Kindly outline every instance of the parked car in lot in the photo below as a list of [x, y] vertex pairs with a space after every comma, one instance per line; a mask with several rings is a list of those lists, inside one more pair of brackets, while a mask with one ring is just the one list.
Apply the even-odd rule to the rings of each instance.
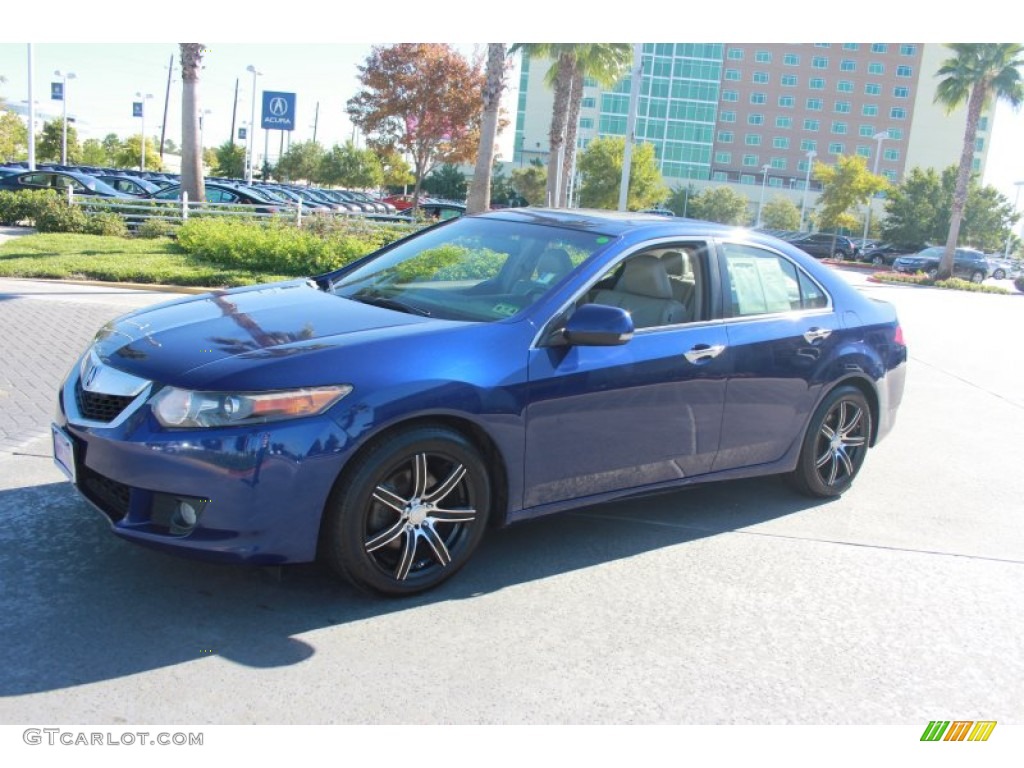
[[812, 233], [810, 234], [801, 234], [789, 240], [793, 244], [812, 256], [819, 258], [830, 258], [834, 256], [846, 259], [853, 258], [858, 252], [858, 247], [851, 238], [845, 236], [826, 233]]
[[[937, 276], [940, 261], [945, 250], [945, 246], [934, 246], [923, 250], [918, 253], [899, 257], [893, 262], [893, 269], [898, 272], [907, 273], [923, 272], [933, 279]], [[953, 276], [979, 283], [989, 276], [991, 268], [984, 255], [978, 251], [966, 248], [956, 248], [954, 258]]]
[[95, 177], [121, 192], [138, 197], [148, 197], [160, 191], [162, 187], [147, 180], [139, 177], [133, 177], [125, 175], [107, 174], [95, 175]]
[[[236, 186], [225, 182], [204, 183], [206, 202], [211, 203], [229, 204], [253, 206], [253, 210], [258, 213], [272, 214], [280, 212], [280, 204], [270, 198], [255, 188], [240, 185]], [[182, 196], [182, 188], [180, 184], [175, 184], [164, 188], [152, 195], [152, 199], [163, 200], [180, 200]]]
[[861, 250], [857, 257], [859, 261], [873, 264], [877, 266], [891, 266], [896, 259], [901, 256], [918, 252], [926, 246], [919, 245], [879, 244], [865, 250]]
[[1021, 263], [1012, 259], [988, 256], [986, 258], [992, 270], [991, 276], [995, 279], [1001, 280], [1006, 279], [1015, 279], [1023, 274]]
[[864, 297], [838, 275], [783, 241], [738, 228], [662, 216], [572, 210], [510, 209], [442, 222], [333, 272], [316, 277], [187, 297], [127, 315], [104, 326], [69, 373], [59, 393], [53, 440], [55, 460], [85, 497], [107, 517], [116, 535], [150, 547], [212, 560], [278, 565], [321, 557], [337, 574], [373, 593], [409, 595], [438, 585], [467, 563], [489, 525], [503, 525], [584, 505], [703, 482], [781, 473], [803, 494], [834, 498], [852, 486], [869, 450], [892, 429], [903, 392], [907, 351], [893, 306]]
[[90, 176], [75, 172], [47, 170], [36, 170], [0, 177], [0, 190], [29, 190], [52, 189], [64, 193], [70, 188], [75, 195], [94, 196], [116, 198], [129, 198], [133, 196], [119, 191], [102, 181]]

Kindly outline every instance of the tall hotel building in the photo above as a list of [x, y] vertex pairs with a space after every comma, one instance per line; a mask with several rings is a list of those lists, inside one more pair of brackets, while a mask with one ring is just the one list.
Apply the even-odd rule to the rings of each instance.
[[[762, 183], [777, 191], [802, 192], [808, 172], [808, 154], [813, 151], [818, 162], [834, 163], [838, 155], [862, 155], [873, 169], [877, 154], [877, 171], [896, 183], [913, 167], [941, 169], [959, 162], [966, 116], [965, 107], [950, 114], [934, 102], [937, 70], [952, 51], [938, 44], [886, 43], [749, 44], [745, 43], [644, 43], [643, 69], [635, 132], [636, 141], [653, 143], [662, 173], [670, 187], [693, 182], [696, 186], [734, 184], [749, 197], [757, 197]], [[552, 61], [522, 57], [513, 163], [518, 166], [536, 158], [546, 159], [553, 94], [543, 79]], [[631, 85], [629, 75], [607, 91], [586, 80], [578, 133], [578, 146], [584, 147], [596, 136], [625, 136]], [[990, 112], [981, 120], [974, 162], [977, 171], [984, 168], [992, 122]]]

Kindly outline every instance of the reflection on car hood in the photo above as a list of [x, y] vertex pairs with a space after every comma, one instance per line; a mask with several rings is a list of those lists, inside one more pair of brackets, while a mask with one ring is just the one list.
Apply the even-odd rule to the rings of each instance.
[[101, 360], [119, 369], [153, 381], [189, 385], [205, 378], [197, 373], [232, 359], [234, 373], [250, 370], [271, 361], [294, 357], [336, 347], [341, 343], [425, 330], [450, 323], [357, 303], [324, 292], [304, 280], [230, 291], [220, 291], [143, 310], [112, 321], [99, 332], [95, 349]]

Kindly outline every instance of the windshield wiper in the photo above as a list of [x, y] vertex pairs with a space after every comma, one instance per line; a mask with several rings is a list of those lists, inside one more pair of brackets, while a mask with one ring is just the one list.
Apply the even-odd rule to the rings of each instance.
[[361, 292], [349, 297], [353, 300], [363, 303], [416, 315], [421, 316], [430, 317], [431, 313], [425, 309], [404, 303], [396, 299], [368, 293]]

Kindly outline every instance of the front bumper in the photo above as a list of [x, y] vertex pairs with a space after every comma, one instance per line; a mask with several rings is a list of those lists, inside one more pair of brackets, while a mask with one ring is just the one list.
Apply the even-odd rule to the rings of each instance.
[[[244, 427], [178, 430], [164, 429], [150, 413], [148, 388], [105, 423], [84, 416], [80, 408], [82, 388], [76, 364], [61, 391], [55, 425], [71, 440], [74, 483], [78, 491], [109, 520], [116, 535], [143, 545], [203, 559], [266, 565], [314, 560], [321, 518], [333, 485], [352, 449], [352, 441], [339, 424], [326, 415]], [[196, 525], [185, 533], [171, 522], [171, 510], [182, 500], [200, 511]]]

